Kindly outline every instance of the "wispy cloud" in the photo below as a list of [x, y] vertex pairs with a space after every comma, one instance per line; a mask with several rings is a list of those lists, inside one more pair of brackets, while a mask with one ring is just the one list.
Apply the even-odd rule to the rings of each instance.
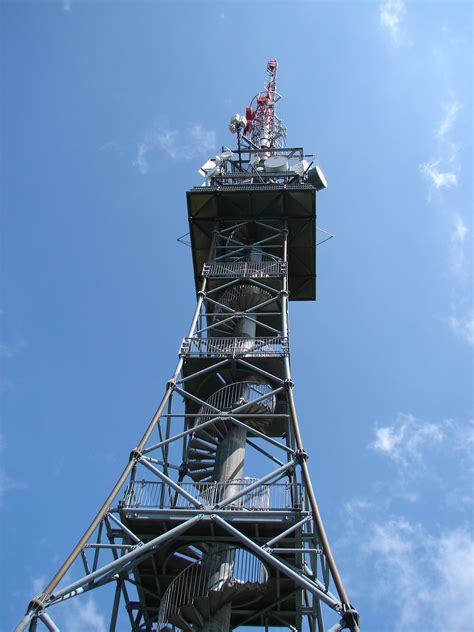
[[0, 342], [0, 358], [9, 359], [13, 358], [24, 350], [26, 346], [26, 342], [24, 338], [20, 337], [16, 337], [13, 341], [9, 342]]
[[13, 489], [18, 488], [18, 484], [15, 483], [4, 471], [0, 469], [0, 507], [2, 507], [4, 498], [7, 493], [8, 492]]
[[404, 0], [386, 0], [380, 5], [379, 14], [381, 26], [387, 30], [392, 40], [397, 46], [402, 44], [405, 40], [404, 39], [403, 21], [406, 13], [406, 8]]
[[150, 168], [150, 155], [157, 151], [164, 152], [174, 160], [179, 159], [187, 160], [200, 156], [204, 157], [210, 152], [216, 150], [216, 133], [212, 130], [207, 130], [200, 124], [194, 124], [181, 131], [170, 129], [152, 129], [146, 132], [141, 141], [137, 143], [135, 159], [132, 164], [140, 174], [144, 175], [148, 173]]
[[375, 432], [375, 440], [369, 444], [369, 447], [404, 466], [411, 465], [415, 462], [419, 464], [423, 461], [423, 453], [430, 444], [439, 443], [445, 438], [445, 432], [441, 424], [423, 421], [410, 414], [400, 414], [392, 425], [376, 427]]
[[[3, 505], [3, 501], [5, 496], [10, 490], [15, 489], [20, 489], [24, 486], [8, 476], [4, 470], [0, 468], [0, 507], [4, 506]], [[5, 444], [3, 435], [0, 433], [0, 453], [4, 448]]]
[[467, 529], [458, 528], [434, 535], [418, 524], [412, 524], [404, 518], [399, 518], [375, 524], [370, 527], [365, 550], [375, 570], [374, 586], [382, 593], [396, 595], [399, 614], [397, 630], [421, 629], [428, 620], [430, 629], [434, 632], [469, 629], [474, 616], [474, 540]]
[[451, 267], [456, 279], [460, 281], [463, 281], [467, 272], [467, 255], [466, 250], [469, 231], [462, 216], [456, 213], [453, 218], [453, 223], [450, 237], [451, 245]]
[[44, 574], [33, 579], [33, 585], [32, 594], [35, 595], [39, 595], [40, 593], [46, 585], [47, 581], [47, 578]]
[[437, 157], [426, 162], [420, 165], [420, 170], [430, 184], [430, 190], [438, 190], [447, 189], [455, 187], [459, 184], [459, 175], [461, 167], [459, 160], [459, 152], [457, 143], [455, 143], [452, 137], [453, 128], [456, 122], [461, 107], [457, 100], [451, 100], [443, 105], [444, 113], [434, 132], [434, 137], [437, 142]]
[[423, 163], [420, 168], [422, 172], [427, 178], [430, 183], [436, 190], [458, 186], [458, 176], [455, 172], [447, 170], [441, 170], [440, 166], [441, 160], [439, 159], [431, 162]]
[[109, 151], [114, 152], [119, 154], [123, 154], [123, 148], [118, 142], [114, 141], [107, 141], [100, 146], [98, 150], [101, 152]]
[[436, 130], [435, 135], [436, 138], [444, 140], [450, 132], [456, 121], [458, 113], [460, 110], [460, 104], [456, 101], [450, 101], [444, 105], [444, 117], [440, 122]]
[[453, 314], [449, 317], [449, 324], [452, 331], [458, 338], [467, 342], [471, 345], [474, 345], [474, 311], [470, 311], [472, 312], [457, 316]]
[[451, 313], [448, 319], [448, 323], [451, 330], [458, 339], [474, 346], [474, 310], [472, 304], [472, 270], [471, 265], [472, 250], [469, 238], [469, 230], [462, 216], [456, 213], [453, 217], [450, 238], [451, 260], [451, 270], [453, 278]]
[[107, 629], [104, 616], [100, 613], [94, 600], [90, 597], [89, 599], [72, 599], [66, 606], [61, 614], [61, 628], [66, 632], [83, 632], [87, 630], [87, 632], [106, 632]]
[[[413, 415], [399, 414], [393, 423], [375, 426], [375, 439], [369, 444], [368, 467], [380, 473], [368, 488], [366, 497], [353, 499], [345, 503], [344, 535], [337, 545], [346, 550], [346, 559], [351, 569], [350, 586], [354, 601], [374, 599], [372, 606], [384, 619], [383, 630], [387, 632], [402, 630], [425, 630], [427, 621], [432, 632], [468, 629], [473, 619], [474, 563], [474, 540], [469, 526], [472, 513], [472, 450], [474, 443], [474, 428], [472, 423], [461, 423], [448, 419], [438, 422], [420, 420]], [[399, 495], [393, 492], [402, 479], [406, 482], [409, 475], [412, 489], [417, 479], [423, 478], [423, 494]], [[369, 461], [376, 453], [385, 457], [376, 466]], [[416, 516], [425, 516], [424, 522], [411, 518], [416, 511]], [[444, 608], [436, 610], [440, 602]]]
[[468, 244], [469, 229], [465, 219], [459, 211], [452, 211], [446, 204], [448, 190], [458, 186], [462, 167], [459, 156], [459, 147], [454, 136], [454, 130], [462, 107], [457, 99], [452, 98], [444, 104], [442, 117], [434, 130], [433, 135], [436, 145], [436, 157], [420, 165], [420, 170], [429, 185], [429, 200], [443, 206], [443, 211], [450, 213], [447, 221], [451, 223], [450, 240], [450, 268], [452, 279], [450, 310], [449, 316], [443, 318], [457, 338], [470, 344], [474, 344], [474, 313], [472, 305], [472, 269], [471, 264], [472, 250]]
[[[464, 497], [471, 495], [470, 482], [474, 464], [472, 450], [474, 443], [474, 427], [472, 422], [463, 423], [448, 419], [437, 422], [420, 419], [411, 414], [399, 413], [392, 424], [376, 424], [374, 430], [374, 438], [367, 446], [370, 450], [387, 459], [392, 465], [385, 475], [377, 479], [378, 488], [376, 496], [383, 490], [383, 502], [391, 502], [396, 499], [402, 499], [412, 504], [422, 500], [421, 494], [427, 485], [437, 489], [440, 496], [451, 499], [455, 496]], [[445, 470], [451, 471], [449, 480], [443, 475]]]

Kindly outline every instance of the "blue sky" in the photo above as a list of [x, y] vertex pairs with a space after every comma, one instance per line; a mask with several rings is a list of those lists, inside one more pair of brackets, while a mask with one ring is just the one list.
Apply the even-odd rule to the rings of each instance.
[[[400, 0], [361, 2], [103, 2], [60, 0], [48, 2], [2, 2], [2, 112], [1, 451], [2, 632], [18, 622], [30, 597], [43, 587], [94, 515], [148, 421], [175, 366], [179, 344], [187, 330], [195, 304], [190, 251], [175, 239], [187, 231], [185, 190], [201, 182], [196, 169], [222, 145], [233, 142], [226, 124], [263, 86], [267, 59], [279, 60], [280, 115], [288, 128], [288, 142], [316, 153], [330, 186], [318, 196], [318, 224], [336, 236], [318, 251], [318, 302], [291, 304], [292, 359], [298, 410], [316, 492], [340, 569], [366, 632], [468, 630], [473, 620], [472, 394], [474, 326], [472, 306], [472, 180], [473, 10], [470, 2], [411, 2]], [[61, 613], [59, 622], [67, 632], [104, 632], [107, 606], [95, 595]]]

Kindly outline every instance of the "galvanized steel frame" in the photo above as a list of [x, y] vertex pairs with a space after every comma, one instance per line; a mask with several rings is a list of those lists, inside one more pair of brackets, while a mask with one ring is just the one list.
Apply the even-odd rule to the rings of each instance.
[[[185, 535], [196, 523], [210, 521], [228, 534], [226, 541], [238, 543], [254, 553], [267, 565], [293, 581], [303, 592], [306, 605], [300, 608], [300, 616], [306, 616], [311, 631], [324, 632], [321, 604], [325, 604], [343, 618], [336, 626], [358, 631], [358, 617], [350, 604], [332, 554], [313, 490], [295, 407], [289, 357], [286, 352], [279, 355], [280, 371], [277, 375], [238, 355], [223, 359], [217, 356], [209, 366], [183, 374], [183, 365], [190, 357], [182, 346], [176, 368], [167, 385], [163, 398], [146, 430], [104, 503], [89, 527], [41, 594], [31, 601], [26, 615], [17, 627], [16, 632], [35, 628], [39, 619], [50, 630], [57, 629], [49, 613], [53, 605], [107, 584], [115, 584], [109, 631], [116, 630], [120, 603], [123, 599], [132, 630], [152, 630], [153, 622], [131, 597], [129, 591], [131, 586], [140, 594], [150, 590], [135, 580], [132, 573], [144, 559], [151, 558], [159, 547], [171, 539]], [[198, 430], [202, 430], [220, 420], [246, 428], [248, 435], [262, 440], [267, 449], [247, 438], [247, 444], [256, 449], [274, 465], [270, 471], [223, 501], [208, 506], [186, 491], [183, 480], [187, 467], [170, 461], [169, 450], [171, 445], [182, 441], [184, 458], [188, 438]], [[174, 394], [199, 406], [210, 405], [188, 389], [187, 385], [197, 378], [223, 369], [228, 366], [240, 367], [244, 370], [260, 375], [274, 385], [272, 395], [286, 395], [287, 413], [273, 414], [274, 418], [285, 418], [288, 430], [284, 442], [267, 435], [245, 421], [259, 415], [244, 414], [250, 403], [237, 406], [228, 412], [214, 408], [215, 415], [202, 422], [200, 413], [174, 412]], [[134, 485], [140, 466], [155, 476], [169, 491], [185, 499], [195, 510], [188, 509], [181, 523], [145, 543], [122, 521], [121, 514], [126, 508], [123, 503], [113, 504], [126, 485]], [[212, 330], [212, 323], [202, 327], [208, 315], [208, 305], [218, 306], [232, 317], [261, 316], [261, 304], [241, 312], [234, 310], [214, 299], [226, 287], [245, 281], [268, 292], [272, 296], [265, 304], [275, 303], [280, 319], [280, 329], [272, 331], [282, 338], [289, 339], [288, 308], [287, 244], [288, 232], [284, 222], [279, 221], [280, 228], [260, 221], [260, 225], [274, 234], [255, 243], [266, 255], [265, 244], [278, 237], [281, 256], [280, 290], [248, 275], [248, 270], [213, 289], [207, 289], [212, 276], [210, 266], [203, 276], [196, 307], [186, 339], [198, 338]], [[302, 485], [304, 498], [303, 507], [297, 510], [287, 508], [297, 518], [289, 528], [282, 521], [282, 530], [267, 542], [260, 542], [245, 535], [233, 522], [236, 513], [228, 508], [248, 493], [285, 477], [292, 483]], [[214, 229], [209, 262], [217, 261], [222, 239], [237, 228], [235, 224]], [[58, 585], [79, 557], [83, 562], [85, 575], [59, 590]], [[247, 623], [264, 616], [268, 626], [272, 620], [285, 624], [277, 609], [265, 608], [247, 616]], [[247, 510], [246, 519], [258, 522], [262, 516], [262, 510]], [[183, 430], [176, 432], [171, 427], [176, 419], [184, 420]], [[163, 595], [157, 570], [155, 598]], [[288, 552], [294, 552], [297, 566], [284, 560]], [[298, 530], [301, 536], [290, 546], [279, 546], [285, 543], [292, 544], [292, 537]], [[247, 245], [234, 243], [235, 252], [240, 253]], [[158, 430], [159, 442], [151, 442], [152, 434]], [[112, 561], [102, 561], [106, 552], [112, 555]], [[166, 517], [171, 510], [155, 508]], [[281, 460], [270, 450], [277, 450], [285, 460]], [[173, 479], [169, 471], [178, 471], [177, 480]], [[159, 460], [151, 455], [158, 452], [162, 455]], [[336, 595], [329, 592], [333, 584]], [[321, 576], [318, 580], [318, 562]]]

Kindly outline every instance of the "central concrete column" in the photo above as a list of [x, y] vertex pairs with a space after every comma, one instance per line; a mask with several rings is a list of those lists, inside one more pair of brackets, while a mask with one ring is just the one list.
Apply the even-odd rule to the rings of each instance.
[[[216, 457], [213, 478], [219, 485], [219, 500], [224, 500], [240, 490], [240, 480], [233, 485], [232, 481], [236, 479], [242, 479], [244, 475], [244, 468], [247, 430], [239, 426], [233, 426], [220, 441], [216, 451]], [[203, 560], [203, 571], [209, 573], [209, 590], [219, 590], [219, 588], [233, 572], [235, 553], [229, 550], [229, 545], [217, 543], [210, 547], [208, 559]], [[230, 632], [232, 602], [230, 601], [217, 610], [202, 627], [202, 632]], [[257, 316], [247, 318], [239, 318], [232, 336], [253, 339], [256, 334]], [[250, 260], [261, 261], [261, 253], [251, 253]], [[240, 395], [242, 403], [249, 400], [245, 389]], [[249, 285], [248, 292], [260, 292], [259, 288]], [[233, 408], [239, 405], [241, 401], [236, 401], [232, 403]]]

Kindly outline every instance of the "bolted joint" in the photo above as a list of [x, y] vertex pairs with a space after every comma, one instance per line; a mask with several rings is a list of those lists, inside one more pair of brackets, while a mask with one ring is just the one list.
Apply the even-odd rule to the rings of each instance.
[[298, 463], [302, 463], [308, 461], [309, 457], [307, 453], [307, 452], [302, 449], [301, 450], [297, 450], [294, 454], [295, 458]]
[[280, 290], [280, 295], [283, 296], [288, 297], [289, 295], [289, 294], [288, 290]]
[[343, 611], [341, 614], [342, 617], [341, 622], [344, 626], [344, 628], [355, 631], [359, 631], [359, 614], [355, 608], [351, 605], [343, 605]]
[[30, 612], [35, 612], [36, 614], [40, 612], [44, 609], [44, 602], [37, 598], [33, 598], [29, 603], [27, 611]]
[[198, 296], [204, 298], [206, 297], [206, 292], [202, 290], [199, 290], [197, 293]]
[[290, 378], [286, 378], [284, 381], [284, 386], [287, 391], [294, 388], [294, 383]]
[[171, 379], [167, 382], [166, 387], [167, 390], [173, 390], [176, 388], [177, 384], [176, 379], [172, 378], [174, 379]]
[[142, 451], [137, 448], [136, 448], [130, 452], [129, 461], [133, 461], [136, 463], [141, 459], [143, 455]]

